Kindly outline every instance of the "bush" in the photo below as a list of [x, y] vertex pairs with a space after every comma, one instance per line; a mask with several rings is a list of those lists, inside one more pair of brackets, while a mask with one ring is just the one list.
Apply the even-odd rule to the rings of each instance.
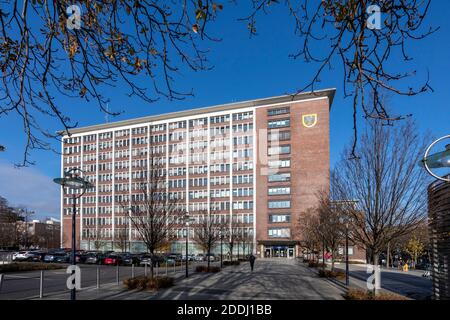
[[174, 279], [170, 277], [154, 277], [154, 278], [142, 276], [137, 276], [139, 277], [129, 278], [124, 280], [123, 283], [127, 289], [131, 290], [135, 289], [146, 290], [144, 289], [151, 290], [156, 290], [170, 287], [174, 285]]
[[211, 266], [210, 265], [209, 270], [207, 266], [199, 265], [201, 266], [197, 266], [195, 270], [197, 271], [195, 272], [210, 272], [215, 273], [220, 271], [221, 270], [220, 267], [215, 266]]
[[36, 262], [22, 262], [18, 263], [12, 263], [8, 264], [0, 265], [0, 273], [23, 271], [46, 270], [50, 270], [61, 269], [65, 267], [66, 266], [59, 264], [51, 264]]
[[345, 299], [350, 300], [406, 300], [408, 299], [400, 295], [388, 293], [379, 293], [375, 296], [372, 291], [365, 291], [358, 289], [349, 289], [347, 293], [344, 296]]
[[329, 278], [344, 279], [345, 277], [345, 273], [340, 271], [336, 271], [326, 270], [320, 269], [319, 272], [319, 277]]
[[308, 267], [313, 268], [319, 268], [319, 267], [321, 268], [326, 267], [326, 264], [322, 263], [319, 264], [318, 262], [314, 261], [309, 261], [308, 263]]
[[240, 261], [235, 261], [237, 260], [232, 261], [226, 260], [228, 261], [223, 261], [223, 265], [226, 266], [231, 266], [240, 265]]

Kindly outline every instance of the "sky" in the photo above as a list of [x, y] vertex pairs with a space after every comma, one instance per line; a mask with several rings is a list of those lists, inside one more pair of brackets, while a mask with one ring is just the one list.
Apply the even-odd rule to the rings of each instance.
[[[302, 40], [293, 34], [293, 21], [288, 18], [282, 6], [272, 8], [269, 15], [260, 17], [257, 21], [258, 35], [250, 38], [245, 23], [236, 20], [246, 14], [226, 7], [212, 26], [209, 33], [222, 41], [204, 43], [203, 48], [209, 49], [208, 58], [213, 70], [196, 72], [182, 68], [176, 79], [177, 89], [194, 92], [194, 96], [181, 101], [170, 101], [163, 98], [152, 104], [127, 96], [124, 88], [119, 82], [116, 88], [107, 88], [102, 93], [111, 99], [109, 107], [112, 111], [126, 111], [118, 117], [109, 117], [109, 122], [156, 114], [280, 95], [295, 92], [309, 82], [319, 65], [289, 58], [289, 54], [297, 52]], [[408, 79], [412, 85], [420, 85], [425, 79], [428, 71], [430, 77], [430, 83], [434, 91], [412, 97], [391, 96], [390, 101], [391, 109], [397, 114], [412, 114], [422, 132], [429, 131], [436, 138], [450, 133], [450, 85], [449, 81], [450, 63], [450, 20], [448, 16], [450, 1], [433, 1], [426, 24], [441, 27], [438, 32], [419, 42], [411, 42], [407, 50], [414, 59], [406, 66], [408, 70], [417, 69], [417, 77]], [[59, 187], [51, 181], [60, 175], [60, 156], [50, 151], [32, 151], [31, 158], [36, 164], [27, 168], [15, 168], [14, 165], [22, 161], [24, 142], [20, 119], [14, 116], [0, 116], [0, 143], [6, 146], [6, 152], [0, 153], [0, 195], [6, 198], [14, 205], [24, 205], [36, 211], [36, 217], [59, 217]], [[316, 89], [337, 88], [336, 94], [331, 111], [330, 121], [331, 135], [330, 157], [332, 166], [339, 160], [344, 146], [350, 143], [352, 136], [352, 98], [344, 98], [342, 81], [341, 66], [336, 62], [331, 69], [325, 71]], [[99, 111], [96, 105], [81, 100], [64, 98], [60, 100], [66, 113], [79, 123], [80, 127], [106, 122], [106, 116]], [[43, 125], [51, 131], [63, 129], [56, 122], [45, 120]], [[326, 42], [313, 47], [319, 52], [327, 50]], [[360, 116], [358, 120], [360, 128], [364, 128], [364, 121]], [[54, 141], [54, 147], [59, 150], [59, 142]], [[394, 59], [390, 64], [396, 66], [399, 62]]]

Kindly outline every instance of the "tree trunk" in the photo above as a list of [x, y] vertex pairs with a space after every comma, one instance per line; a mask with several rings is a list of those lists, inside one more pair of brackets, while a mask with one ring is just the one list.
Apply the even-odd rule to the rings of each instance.
[[209, 268], [211, 265], [210, 255], [211, 253], [211, 248], [208, 248], [208, 256], [207, 254], [206, 259], [208, 262], [208, 267], [207, 271], [209, 272]]
[[373, 270], [373, 274], [372, 272], [374, 283], [373, 290], [373, 294], [376, 295], [378, 294], [379, 290], [376, 285], [377, 285], [376, 279], [376, 275], [379, 259], [379, 253], [374, 251], [372, 251], [372, 256]]
[[335, 253], [334, 249], [332, 250], [331, 251], [332, 256], [331, 259], [331, 263], [332, 261], [331, 266], [331, 271], [334, 271], [335, 261]]

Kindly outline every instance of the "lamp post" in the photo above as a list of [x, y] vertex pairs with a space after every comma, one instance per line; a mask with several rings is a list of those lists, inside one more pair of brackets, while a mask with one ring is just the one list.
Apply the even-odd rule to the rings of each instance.
[[[71, 259], [72, 265], [76, 265], [76, 205], [76, 200], [81, 198], [83, 196], [87, 189], [93, 187], [91, 183], [85, 180], [80, 176], [84, 172], [80, 169], [76, 168], [73, 168], [68, 171], [64, 173], [64, 178], [56, 178], [52, 180], [63, 187], [63, 192], [66, 192], [66, 187], [72, 191], [72, 254]], [[71, 289], [71, 300], [76, 300], [76, 288]], [[74, 273], [75, 269], [71, 272]], [[81, 191], [78, 193], [75, 191]]]
[[424, 157], [422, 161], [420, 161], [419, 165], [425, 168], [428, 173], [435, 178], [442, 181], [446, 182], [450, 182], [450, 177], [441, 177], [431, 171], [431, 168], [439, 168], [450, 167], [450, 144], [445, 146], [445, 150], [431, 155], [429, 155], [430, 149], [438, 143], [446, 139], [450, 139], [450, 135], [447, 135], [438, 139], [431, 144], [427, 149], [425, 153]]

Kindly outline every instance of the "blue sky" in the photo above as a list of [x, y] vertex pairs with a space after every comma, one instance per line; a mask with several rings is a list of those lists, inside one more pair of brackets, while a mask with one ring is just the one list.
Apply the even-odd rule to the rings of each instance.
[[[235, 20], [245, 15], [226, 7], [215, 24], [211, 26], [210, 34], [223, 39], [217, 43], [206, 43], [202, 46], [210, 50], [208, 57], [213, 70], [197, 72], [182, 69], [177, 79], [177, 88], [186, 91], [193, 89], [195, 95], [182, 101], [168, 101], [163, 98], [154, 104], [148, 104], [136, 98], [129, 98], [123, 86], [103, 91], [111, 100], [110, 110], [126, 110], [124, 114], [109, 120], [112, 121], [212, 105], [279, 95], [294, 92], [309, 82], [318, 65], [305, 63], [302, 59], [294, 60], [287, 55], [296, 52], [301, 42], [293, 33], [293, 20], [287, 19], [282, 5], [274, 8], [269, 16], [261, 17], [257, 22], [258, 36], [249, 38], [245, 23]], [[417, 69], [418, 76], [409, 80], [412, 84], [421, 84], [429, 70], [431, 85], [435, 91], [412, 97], [391, 97], [391, 109], [398, 114], [412, 113], [421, 130], [428, 130], [436, 137], [450, 133], [450, 38], [449, 1], [434, 1], [429, 14], [427, 23], [441, 28], [437, 33], [419, 42], [411, 42], [408, 49], [414, 60], [408, 64], [408, 69]], [[15, 169], [13, 165], [21, 161], [24, 143], [20, 120], [14, 116], [0, 118], [0, 143], [7, 146], [7, 152], [0, 153], [0, 194], [15, 204], [24, 204], [35, 210], [39, 217], [59, 216], [59, 188], [50, 180], [60, 174], [60, 156], [48, 151], [34, 151], [31, 156], [37, 164], [30, 168]], [[331, 164], [338, 160], [344, 146], [349, 143], [352, 135], [352, 100], [343, 98], [341, 66], [334, 63], [334, 69], [325, 71], [317, 88], [337, 87], [337, 91], [331, 114]], [[105, 117], [95, 105], [80, 100], [64, 98], [58, 100], [64, 107], [64, 111], [84, 126], [105, 122]], [[45, 126], [53, 132], [61, 129], [56, 122], [46, 121]], [[327, 50], [326, 43], [316, 46], [317, 50]], [[360, 128], [364, 127], [364, 121], [360, 120]], [[55, 148], [59, 149], [59, 143], [55, 142]], [[392, 65], [396, 65], [398, 61], [392, 61]]]

